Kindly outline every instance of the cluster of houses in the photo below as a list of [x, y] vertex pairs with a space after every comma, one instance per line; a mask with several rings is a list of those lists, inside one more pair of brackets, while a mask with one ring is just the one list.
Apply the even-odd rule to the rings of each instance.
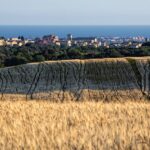
[[43, 36], [42, 38], [37, 38], [33, 40], [25, 39], [22, 37], [6, 39], [2, 38], [0, 40], [0, 46], [7, 46], [5, 45], [12, 46], [16, 46], [14, 45], [21, 46], [25, 45], [28, 43], [33, 43], [41, 45], [48, 45], [63, 46], [72, 47], [76, 46], [83, 47], [92, 47], [96, 48], [100, 47], [109, 48], [140, 48], [142, 45], [147, 39], [143, 37], [124, 38], [116, 37], [109, 38], [103, 37], [99, 38], [93, 37], [83, 37], [73, 38], [73, 37], [70, 33], [69, 35], [68, 33], [67, 38], [62, 38], [61, 40], [58, 36], [52, 35]]
[[2, 38], [0, 40], [0, 46], [22, 46], [27, 44], [28, 43], [34, 43], [34, 40], [25, 39], [20, 37], [16, 38], [12, 38], [8, 39]]
[[48, 45], [54, 45], [61, 46], [63, 45], [69, 47], [73, 47], [77, 46], [81, 47], [92, 47], [96, 48], [100, 47], [109, 48], [138, 48], [142, 47], [142, 44], [147, 40], [143, 37], [139, 37], [127, 38], [122, 38], [116, 37], [108, 38], [100, 37], [102, 38], [90, 37], [83, 37], [73, 38], [73, 37], [70, 33], [69, 35], [68, 33], [67, 38], [59, 39], [59, 37], [54, 35], [44, 36], [41, 40], [40, 38], [36, 39], [35, 38], [35, 43], [39, 44]]

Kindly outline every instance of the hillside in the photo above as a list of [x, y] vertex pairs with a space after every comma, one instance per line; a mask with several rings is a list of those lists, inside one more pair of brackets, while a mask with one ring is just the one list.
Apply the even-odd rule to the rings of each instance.
[[88, 100], [93, 101], [129, 100], [139, 100], [147, 98], [149, 95], [149, 90], [150, 86], [149, 81], [150, 77], [149, 72], [149, 57], [143, 57], [141, 58], [124, 58], [104, 59], [82, 60], [54, 61], [39, 63], [35, 63], [13, 67], [0, 69], [0, 99], [10, 99], [10, 100], [22, 98], [25, 99], [41, 99], [55, 101], [59, 102], [68, 101], [84, 101]]

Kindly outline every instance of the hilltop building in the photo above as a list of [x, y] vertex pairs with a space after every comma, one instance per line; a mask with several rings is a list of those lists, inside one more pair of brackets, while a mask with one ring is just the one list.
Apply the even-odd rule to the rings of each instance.
[[38, 44], [45, 44], [43, 45], [53, 44], [60, 45], [60, 44], [58, 36], [52, 35], [46, 35], [48, 36], [44, 36], [42, 39], [41, 41], [41, 39], [37, 39], [36, 42]]
[[6, 41], [4, 39], [0, 39], [0, 46], [5, 46], [6, 45]]
[[73, 39], [73, 38], [72, 34], [68, 34], [67, 36], [67, 40], [70, 41], [74, 40]]

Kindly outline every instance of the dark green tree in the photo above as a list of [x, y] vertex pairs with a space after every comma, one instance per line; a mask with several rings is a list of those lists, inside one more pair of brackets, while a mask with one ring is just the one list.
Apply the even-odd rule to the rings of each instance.
[[23, 57], [19, 57], [13, 56], [15, 57], [12, 57], [5, 59], [4, 64], [6, 66], [14, 66], [28, 63], [27, 59]]

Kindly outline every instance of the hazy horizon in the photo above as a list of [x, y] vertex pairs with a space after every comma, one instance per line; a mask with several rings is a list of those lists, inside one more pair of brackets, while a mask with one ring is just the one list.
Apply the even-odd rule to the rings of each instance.
[[8, 0], [0, 0], [1, 3], [0, 8], [0, 25], [53, 25], [62, 26], [71, 25], [75, 26], [77, 25], [81, 26], [88, 25], [101, 26], [99, 25], [106, 26], [111, 25], [111, 26], [115, 25], [119, 26], [124, 25], [122, 26], [141, 25], [146, 25], [146, 26], [150, 25], [150, 20], [148, 19], [150, 16], [149, 5], [150, 7], [150, 0], [131, 0], [133, 1], [128, 0], [124, 1], [116, 0], [92, 0], [94, 1], [88, 0], [60, 0], [62, 1], [54, 0], [38, 0], [40, 1], [32, 0], [23, 0], [25, 1], [15, 0], [12, 1]]
[[148, 25], [135, 25], [137, 24], [133, 25], [135, 24], [131, 25], [124, 25], [126, 24], [122, 25], [116, 25], [118, 24], [114, 25], [92, 25], [88, 24], [82, 25], [75, 24], [77, 25], [73, 25], [65, 24], [67, 25], [63, 24], [65, 25], [61, 24], [55, 25], [48, 24], [50, 25], [46, 24], [48, 25], [44, 24], [46, 25], [42, 24], [33, 24], [29, 25], [31, 24], [24, 24], [26, 25], [22, 24], [18, 25], [20, 24], [3, 24], [5, 25], [1, 24], [0, 25], [1, 26], [54, 26], [52, 27], [57, 26], [55, 27], [59, 26], [57, 27], [62, 26], [82, 26], [80, 27], [84, 26], [82, 27], [87, 26], [94, 26], [92, 27], [96, 26], [99, 27], [97, 26], [102, 27], [108, 27], [106, 26], [110, 27], [113, 26], [111, 27], [115, 26], [113, 27], [118, 26], [122, 27], [126, 27], [130, 26], [128, 27], [132, 26], [130, 27], [134, 26], [132, 27], [136, 26], [139, 27], [137, 26], [141, 27], [139, 26], [145, 26], [149, 27], [150, 25], [150, 24]]

